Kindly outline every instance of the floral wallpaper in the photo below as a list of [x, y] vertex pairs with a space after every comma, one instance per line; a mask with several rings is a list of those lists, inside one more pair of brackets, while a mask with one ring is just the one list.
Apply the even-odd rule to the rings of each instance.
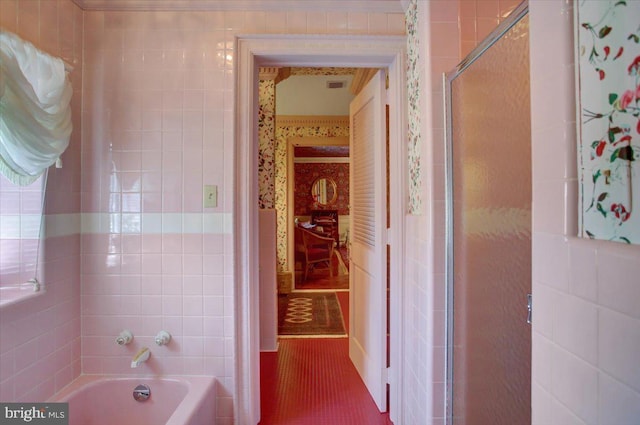
[[275, 202], [274, 196], [275, 188], [275, 80], [259, 80], [259, 107], [258, 130], [259, 143], [258, 166], [259, 197], [258, 201], [260, 209], [267, 209], [274, 208]]
[[328, 67], [295, 67], [291, 69], [291, 75], [352, 75], [356, 73], [357, 68], [350, 68]]
[[339, 215], [349, 215], [349, 163], [296, 163], [294, 166], [295, 179], [294, 212], [295, 216], [302, 215], [309, 215], [312, 209], [323, 209], [315, 206], [311, 191], [312, 184], [319, 178], [324, 177], [330, 177], [336, 182], [337, 190], [337, 198], [335, 204], [325, 207], [328, 209], [337, 209]]
[[590, 1], [580, 0], [576, 9], [578, 22], [577, 31], [579, 60], [580, 170], [581, 209], [580, 214], [581, 236], [636, 244], [640, 243], [640, 209], [634, 207], [640, 200], [640, 167], [637, 162], [640, 155], [640, 44], [639, 7], [636, 2], [622, 0], [602, 1]]
[[287, 215], [287, 139], [294, 137], [349, 137], [349, 131], [348, 124], [343, 126], [324, 126], [302, 127], [276, 126], [275, 167], [275, 205], [277, 220], [277, 272], [288, 271], [287, 256], [287, 224], [289, 219]]
[[419, 66], [420, 62], [418, 28], [418, 0], [411, 0], [407, 9], [405, 18], [407, 38], [407, 85], [408, 107], [408, 170], [409, 174], [408, 191], [408, 214], [420, 214], [422, 209], [421, 184], [421, 169], [420, 146], [421, 140], [420, 123], [420, 73]]

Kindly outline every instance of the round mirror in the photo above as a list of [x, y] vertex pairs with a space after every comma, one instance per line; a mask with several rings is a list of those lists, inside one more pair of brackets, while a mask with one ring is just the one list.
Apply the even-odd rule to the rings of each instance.
[[320, 205], [330, 205], [336, 202], [337, 198], [337, 186], [335, 181], [330, 178], [322, 177], [315, 180], [312, 186], [311, 194], [315, 202], [316, 202]]

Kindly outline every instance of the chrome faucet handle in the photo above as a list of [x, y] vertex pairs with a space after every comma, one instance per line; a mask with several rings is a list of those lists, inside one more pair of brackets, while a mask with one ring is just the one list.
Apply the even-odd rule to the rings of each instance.
[[169, 343], [171, 339], [171, 335], [166, 331], [163, 330], [159, 332], [158, 333], [155, 338], [155, 343], [159, 346], [165, 345]]
[[125, 345], [129, 344], [132, 340], [133, 339], [133, 335], [130, 331], [125, 329], [120, 333], [118, 337], [116, 337], [116, 343], [119, 345]]

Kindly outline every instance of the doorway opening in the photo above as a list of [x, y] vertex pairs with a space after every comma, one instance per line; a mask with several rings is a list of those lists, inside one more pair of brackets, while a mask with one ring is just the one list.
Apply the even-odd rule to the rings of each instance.
[[[292, 276], [292, 291], [323, 290], [348, 291], [349, 285], [348, 267], [349, 263], [349, 242], [348, 238], [350, 218], [349, 199], [350, 188], [349, 183], [350, 162], [349, 153], [348, 116], [339, 117], [347, 134], [343, 136], [289, 138], [288, 143], [288, 173], [287, 207], [289, 220], [287, 224], [288, 263]], [[306, 229], [334, 240], [328, 267], [320, 260], [318, 267], [306, 261], [309, 254], [302, 236]]]
[[[354, 387], [352, 391], [372, 394], [364, 405], [351, 407], [363, 409], [361, 421], [368, 422], [380, 411], [387, 411], [386, 382], [382, 382], [382, 372], [388, 368], [387, 349], [387, 280], [386, 235], [388, 208], [385, 71], [348, 68], [297, 68], [291, 67], [277, 84], [261, 81], [259, 125], [260, 130], [267, 128], [267, 110], [274, 108], [267, 102], [275, 96], [275, 185], [275, 201], [278, 224], [279, 267], [284, 263], [294, 276], [291, 291], [278, 294], [278, 345], [278, 359], [285, 358], [294, 338], [305, 338], [298, 345], [313, 347], [311, 338], [348, 338], [348, 342], [327, 353], [327, 380], [331, 383], [331, 370], [339, 368], [341, 358], [355, 372], [359, 373], [366, 386]], [[265, 400], [262, 413], [267, 421], [292, 414], [285, 409], [289, 398], [296, 397], [298, 409], [306, 409], [309, 420], [341, 413], [328, 398], [325, 406], [313, 403], [328, 385], [319, 379], [309, 382], [306, 373], [300, 374], [293, 362], [278, 361], [278, 378], [298, 373], [295, 382], [306, 384], [292, 394], [272, 393], [278, 382], [261, 387], [265, 394], [273, 397]], [[371, 83], [360, 77], [360, 89], [344, 87], [340, 93], [319, 83], [360, 74], [368, 74]], [[339, 250], [348, 232], [349, 227], [353, 236], [353, 273], [343, 273], [340, 266], [344, 264]], [[274, 145], [268, 142], [270, 134], [262, 132], [260, 158], [270, 157], [264, 150]], [[287, 251], [280, 249], [293, 238], [293, 258], [283, 258]], [[273, 363], [265, 360], [275, 356], [271, 353], [261, 355], [261, 365]], [[290, 94], [283, 87], [294, 80], [295, 93]], [[263, 171], [266, 160], [260, 159], [258, 172]], [[351, 204], [354, 212], [353, 226], [350, 219]], [[330, 78], [319, 78], [317, 73], [326, 73]], [[343, 400], [349, 400], [351, 394], [343, 393]], [[261, 370], [261, 376], [266, 377], [269, 371]], [[346, 282], [344, 289], [334, 286]], [[259, 184], [269, 179], [260, 177]], [[326, 115], [335, 112], [340, 115]]]
[[[257, 67], [262, 66], [331, 66], [389, 68], [389, 86], [388, 96], [391, 112], [389, 121], [390, 135], [390, 182], [398, 190], [391, 193], [391, 231], [385, 237], [391, 246], [391, 304], [389, 314], [391, 326], [391, 366], [394, 376], [400, 376], [400, 344], [393, 341], [399, 337], [401, 315], [402, 287], [393, 284], [402, 280], [401, 260], [403, 247], [402, 238], [404, 226], [403, 220], [405, 155], [403, 149], [406, 129], [404, 97], [404, 37], [290, 36], [286, 37], [256, 36], [237, 38], [236, 142], [236, 194], [234, 232], [235, 236], [236, 266], [236, 367], [236, 417], [239, 422], [256, 424], [260, 416], [259, 363], [259, 308], [257, 223], [257, 163]], [[401, 382], [393, 382], [390, 409], [392, 416], [401, 396]]]

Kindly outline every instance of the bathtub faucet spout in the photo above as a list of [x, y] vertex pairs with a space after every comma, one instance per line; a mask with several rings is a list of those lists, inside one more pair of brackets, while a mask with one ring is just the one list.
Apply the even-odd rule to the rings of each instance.
[[149, 359], [151, 353], [149, 349], [147, 347], [143, 347], [134, 357], [132, 360], [131, 364], [131, 368], [135, 368], [137, 367]]

